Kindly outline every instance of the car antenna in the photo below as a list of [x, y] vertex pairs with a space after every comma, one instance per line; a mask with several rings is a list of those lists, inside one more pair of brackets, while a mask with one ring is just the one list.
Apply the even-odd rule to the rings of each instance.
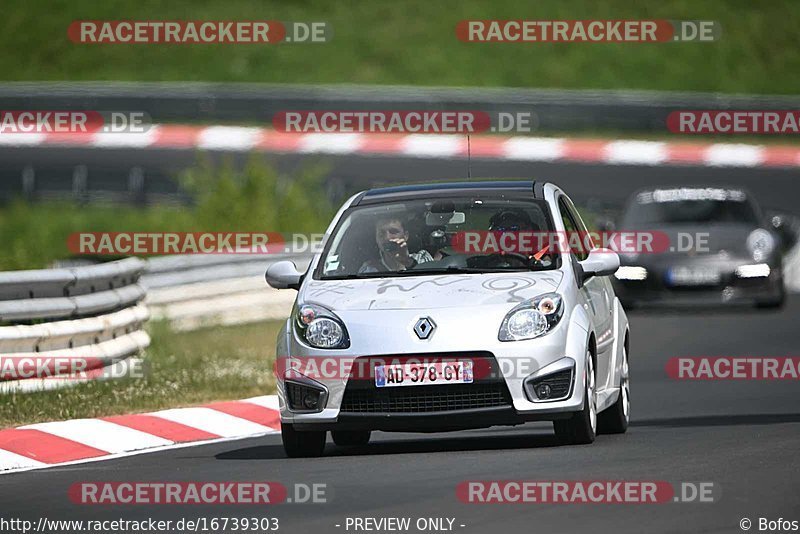
[[471, 180], [471, 151], [470, 136], [468, 133], [467, 137], [468, 151], [468, 180]]

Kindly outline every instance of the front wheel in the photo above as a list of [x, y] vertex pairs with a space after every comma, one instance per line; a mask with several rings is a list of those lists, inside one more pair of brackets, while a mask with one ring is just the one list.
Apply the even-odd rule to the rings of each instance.
[[281, 423], [281, 435], [284, 448], [286, 455], [293, 458], [314, 457], [322, 456], [324, 450], [326, 439], [326, 431], [299, 431], [294, 428], [294, 425], [287, 423]]
[[557, 439], [562, 444], [570, 445], [577, 444], [590, 444], [595, 440], [597, 425], [597, 411], [595, 389], [595, 379], [594, 366], [591, 353], [587, 349], [585, 374], [583, 382], [584, 390], [584, 401], [582, 410], [573, 414], [569, 419], [554, 421], [554, 428]]
[[620, 390], [618, 399], [612, 406], [602, 412], [599, 416], [599, 428], [601, 433], [615, 434], [616, 433], [625, 433], [628, 427], [630, 418], [630, 407], [629, 368], [628, 353], [627, 348], [623, 347], [623, 361], [620, 380]]

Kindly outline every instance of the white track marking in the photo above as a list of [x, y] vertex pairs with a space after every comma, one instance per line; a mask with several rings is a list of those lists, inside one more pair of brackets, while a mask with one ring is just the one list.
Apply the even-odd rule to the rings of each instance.
[[148, 415], [156, 416], [224, 437], [246, 436], [275, 430], [271, 428], [206, 407], [192, 407], [190, 408], [172, 409], [152, 413]]
[[563, 156], [565, 143], [563, 139], [546, 138], [512, 137], [503, 144], [504, 156], [509, 159], [541, 161], [551, 161], [559, 159]]
[[162, 446], [171, 444], [174, 442], [150, 434], [98, 419], [78, 419], [67, 421], [42, 423], [19, 427], [25, 429], [33, 429], [57, 436], [98, 449], [112, 453]]

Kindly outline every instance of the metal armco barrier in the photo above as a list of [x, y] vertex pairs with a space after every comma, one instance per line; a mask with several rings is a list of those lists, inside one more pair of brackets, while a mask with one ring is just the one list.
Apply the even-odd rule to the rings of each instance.
[[277, 112], [291, 110], [390, 110], [394, 109], [477, 110], [493, 113], [504, 112], [509, 113], [530, 112], [538, 132], [587, 130], [665, 131], [666, 116], [673, 111], [687, 109], [719, 110], [792, 109], [800, 108], [800, 99], [796, 96], [764, 95], [738, 95], [705, 93], [611, 90], [568, 90], [512, 88], [462, 88], [398, 86], [232, 84], [198, 83], [129, 83], [121, 82], [33, 83], [20, 82], [0, 84], [0, 109], [106, 110], [147, 112], [155, 122], [186, 121], [237, 121], [270, 123]]
[[154, 318], [168, 320], [175, 330], [190, 330], [206, 326], [240, 324], [259, 321], [284, 319], [289, 313], [296, 294], [291, 291], [278, 291], [267, 286], [264, 277], [267, 267], [273, 262], [286, 259], [294, 261], [301, 270], [306, 268], [311, 259], [311, 254], [279, 255], [247, 255], [237, 254], [233, 255], [201, 255], [164, 257], [151, 259], [141, 281], [147, 290], [147, 304]]
[[301, 268], [306, 268], [311, 258], [310, 254], [234, 255], [194, 255], [161, 257], [148, 260], [133, 258], [91, 266], [40, 270], [0, 272], [0, 368], [8, 370], [10, 362], [28, 359], [32, 362], [78, 359], [92, 362], [93, 367], [81, 376], [9, 377], [8, 373], [0, 374], [0, 393], [23, 392], [55, 388], [121, 373], [120, 367], [136, 365], [137, 357], [150, 343], [150, 338], [143, 327], [150, 318], [169, 321], [176, 330], [190, 330], [206, 326], [239, 324], [257, 321], [282, 319], [287, 316], [295, 296], [293, 292], [279, 292], [268, 287], [263, 276], [270, 263], [283, 259], [293, 260]]
[[[135, 257], [124, 260], [83, 267], [24, 271], [0, 272], [0, 363], [5, 360], [0, 377], [0, 392], [29, 391], [54, 388], [104, 376], [104, 370], [132, 359], [150, 344], [150, 339], [143, 326], [150, 316], [144, 303], [145, 289], [137, 282], [147, 263]], [[11, 363], [26, 359], [33, 363], [60, 360], [80, 360], [92, 363], [93, 368], [78, 376], [20, 377], [7, 372]]]

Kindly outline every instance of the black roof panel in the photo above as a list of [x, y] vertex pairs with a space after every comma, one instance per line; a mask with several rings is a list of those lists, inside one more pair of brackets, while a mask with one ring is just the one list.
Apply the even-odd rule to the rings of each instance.
[[366, 204], [374, 202], [382, 202], [392, 200], [425, 197], [438, 194], [453, 195], [483, 193], [508, 193], [513, 192], [534, 198], [534, 180], [521, 180], [519, 181], [483, 181], [461, 182], [431, 183], [399, 186], [373, 189], [366, 191], [362, 197], [358, 200], [356, 204]]

